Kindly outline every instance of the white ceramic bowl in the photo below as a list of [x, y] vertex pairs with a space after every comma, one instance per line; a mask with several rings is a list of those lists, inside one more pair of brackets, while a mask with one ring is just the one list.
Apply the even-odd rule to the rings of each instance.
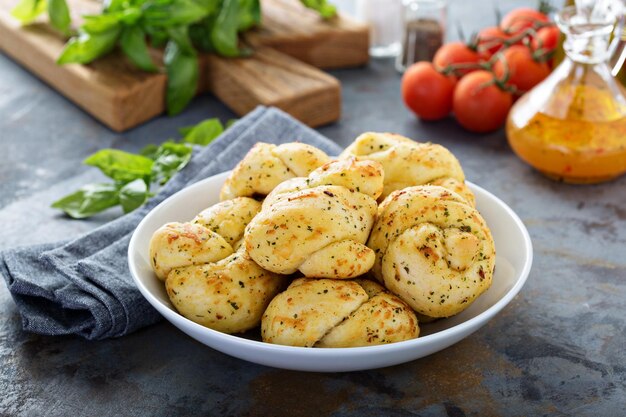
[[225, 172], [194, 184], [173, 195], [154, 208], [139, 224], [132, 237], [129, 247], [129, 264], [132, 275], [143, 296], [168, 320], [182, 331], [204, 344], [229, 355], [256, 363], [279, 368], [307, 371], [333, 372], [371, 369], [399, 364], [429, 355], [462, 340], [485, 324], [507, 305], [520, 290], [528, 277], [532, 262], [532, 246], [528, 232], [518, 216], [503, 202], [487, 191], [473, 184], [469, 184], [476, 197], [477, 207], [490, 227], [495, 241], [497, 256], [495, 273], [492, 286], [467, 309], [459, 315], [430, 324], [422, 325], [420, 338], [397, 343], [368, 347], [319, 349], [275, 345], [219, 332], [199, 325], [177, 313], [169, 301], [162, 282], [157, 279], [151, 269], [149, 259], [149, 241], [154, 231], [167, 222], [191, 220], [200, 211], [218, 202], [219, 191], [229, 172]]

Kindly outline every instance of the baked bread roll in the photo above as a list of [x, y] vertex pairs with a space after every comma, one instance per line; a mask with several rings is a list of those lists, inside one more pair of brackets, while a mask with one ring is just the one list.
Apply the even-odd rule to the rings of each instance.
[[315, 169], [330, 161], [329, 157], [323, 151], [310, 145], [296, 142], [276, 145], [259, 142], [252, 148], [234, 169], [223, 185], [220, 194], [220, 201], [229, 200], [239, 196], [254, 197], [263, 197], [270, 193], [277, 185], [286, 180], [297, 177], [306, 177]]
[[168, 223], [155, 232], [150, 243], [150, 254], [153, 268], [157, 276], [164, 281], [167, 293], [172, 303], [180, 314], [197, 323], [225, 333], [243, 332], [259, 325], [263, 312], [271, 300], [286, 284], [286, 277], [265, 271], [249, 258], [241, 242], [246, 226], [261, 208], [261, 203], [246, 197], [240, 197], [233, 200], [222, 202], [203, 211], [190, 223]]
[[246, 226], [258, 213], [262, 207], [261, 203], [251, 198], [243, 197], [237, 197], [237, 198], [216, 204], [204, 210], [193, 219], [191, 223], [201, 225], [219, 235], [231, 245], [236, 250], [242, 242]]
[[419, 314], [435, 318], [452, 316], [464, 310], [491, 285], [495, 262], [495, 247], [490, 231], [481, 215], [459, 195], [440, 186], [415, 186], [393, 192], [380, 205], [377, 218], [367, 245], [376, 252], [376, 260], [372, 273], [387, 289], [401, 298]]
[[244, 239], [249, 256], [263, 268], [279, 274], [291, 274], [299, 270], [307, 277], [328, 278], [352, 278], [367, 272], [373, 264], [375, 256], [372, 250], [365, 245], [377, 210], [376, 199], [382, 190], [383, 174], [381, 164], [371, 161], [357, 161], [354, 157], [338, 161], [334, 161], [315, 170], [308, 178], [294, 179], [278, 188], [268, 196], [261, 211], [247, 226]]
[[451, 190], [465, 198], [474, 207], [474, 195], [466, 185], [463, 171], [459, 162], [449, 150], [440, 145], [429, 143], [419, 143], [397, 134], [368, 132], [362, 134], [340, 154], [340, 158], [354, 156], [364, 159], [373, 160], [381, 163], [385, 173], [384, 189], [380, 199], [382, 200], [393, 191], [412, 186], [429, 184], [442, 186]]
[[269, 303], [286, 285], [288, 277], [272, 273], [261, 268], [246, 255], [243, 245], [237, 252], [217, 262], [172, 269], [165, 282], [166, 290], [169, 298], [180, 314], [197, 323], [225, 333], [238, 333], [257, 327], [260, 323], [262, 315]]
[[419, 335], [418, 323], [414, 313], [402, 300], [386, 291], [376, 282], [365, 280], [341, 280], [300, 278], [294, 281], [285, 291], [274, 298], [263, 315], [261, 328], [263, 341], [276, 344], [307, 347], [352, 347], [374, 345], [397, 342], [414, 338]]
[[173, 222], [164, 225], [153, 234], [150, 243], [150, 257], [153, 270], [159, 279], [164, 280], [173, 268], [194, 265], [199, 265], [220, 260], [225, 258], [233, 253], [244, 233], [245, 227], [261, 208], [261, 203], [250, 198], [242, 197], [214, 205], [200, 213], [192, 222], [186, 223]]
[[199, 224], [174, 222], [166, 224], [157, 230], [153, 235], [150, 242], [150, 258], [153, 271], [160, 280], [164, 281], [172, 269], [192, 265], [199, 265], [220, 260], [233, 253], [233, 248], [223, 237]]

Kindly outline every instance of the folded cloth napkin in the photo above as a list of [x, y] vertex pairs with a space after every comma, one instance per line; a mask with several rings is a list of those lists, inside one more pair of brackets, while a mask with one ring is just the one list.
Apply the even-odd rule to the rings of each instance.
[[160, 320], [160, 316], [142, 296], [132, 280], [127, 262], [127, 249], [133, 231], [144, 216], [159, 203], [177, 191], [199, 180], [233, 168], [256, 142], [280, 143], [298, 141], [316, 146], [334, 156], [341, 150], [336, 144], [277, 109], [259, 107], [230, 128], [206, 147], [196, 151], [187, 166], [173, 177], [156, 195], [140, 208], [73, 240], [8, 250], [0, 254], [0, 273], [4, 278], [21, 315], [24, 329], [36, 333], [50, 335], [76, 334], [91, 340], [122, 336]]

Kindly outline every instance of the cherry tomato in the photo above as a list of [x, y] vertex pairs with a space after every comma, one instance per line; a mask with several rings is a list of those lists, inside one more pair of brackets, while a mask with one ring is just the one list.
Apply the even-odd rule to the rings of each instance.
[[[475, 64], [480, 62], [482, 57], [478, 52], [471, 49], [464, 43], [458, 41], [456, 42], [452, 42], [445, 44], [438, 49], [433, 58], [433, 63], [437, 69], [444, 69], [452, 64]], [[475, 69], [463, 69], [458, 71], [460, 75], [464, 75], [474, 70]]]
[[503, 59], [498, 60], [494, 66], [494, 72], [499, 79], [503, 78], [505, 74], [505, 67], [503, 60], [506, 62], [506, 69], [508, 69], [509, 77], [506, 83], [515, 87], [522, 92], [526, 92], [543, 80], [549, 75], [550, 69], [547, 63], [535, 61], [532, 56], [532, 52], [526, 46], [516, 45], [505, 50], [503, 54]]
[[533, 27], [535, 23], [544, 23], [549, 21], [548, 16], [532, 8], [517, 8], [506, 14], [500, 23], [500, 28], [508, 34], [515, 35], [529, 28]]
[[452, 106], [452, 99], [456, 80], [452, 77], [445, 76], [437, 71], [431, 62], [419, 62], [410, 66], [403, 75], [401, 88], [404, 101], [407, 107], [413, 111], [416, 115], [425, 120], [435, 120], [442, 119], [450, 113]]
[[544, 49], [542, 50], [550, 51], [554, 50], [557, 46], [559, 40], [560, 34], [558, 27], [554, 26], [547, 26], [549, 27], [544, 27], [538, 30], [536, 35], [532, 38], [531, 45], [533, 50]]
[[503, 125], [513, 101], [511, 94], [504, 91], [494, 84], [494, 77], [492, 73], [482, 70], [477, 70], [463, 77], [458, 83], [453, 95], [453, 110], [457, 120], [465, 129], [474, 132], [482, 133], [496, 130]]
[[498, 27], [493, 26], [484, 28], [478, 32], [478, 47], [479, 51], [482, 51], [490, 57], [498, 51], [503, 46], [503, 42], [510, 38], [512, 36], [505, 33]]

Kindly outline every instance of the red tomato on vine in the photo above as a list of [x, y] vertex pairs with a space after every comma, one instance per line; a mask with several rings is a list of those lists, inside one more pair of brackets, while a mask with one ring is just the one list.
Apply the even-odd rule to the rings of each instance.
[[550, 73], [550, 69], [547, 63], [534, 61], [532, 53], [527, 46], [514, 45], [504, 51], [501, 59], [496, 62], [493, 69], [498, 79], [502, 79], [508, 70], [508, 79], [505, 84], [513, 86], [522, 93], [529, 90], [547, 77]]
[[559, 40], [560, 36], [560, 32], [557, 26], [548, 26], [542, 28], [537, 31], [536, 35], [532, 38], [531, 42], [531, 46], [534, 50], [538, 50], [553, 51], [557, 47]]
[[446, 117], [450, 112], [452, 108], [452, 99], [456, 80], [452, 77], [446, 76], [437, 71], [431, 62], [419, 62], [410, 66], [405, 73], [403, 77], [401, 86], [403, 99], [407, 107], [413, 111], [416, 115], [425, 120], [437, 120]]
[[453, 111], [459, 124], [469, 131], [483, 133], [499, 129], [504, 123], [513, 101], [511, 94], [498, 87], [492, 73], [484, 70], [477, 70], [463, 77], [458, 83], [453, 95]]
[[511, 35], [517, 35], [525, 30], [533, 27], [537, 24], [541, 24], [549, 22], [549, 19], [547, 15], [537, 10], [530, 8], [517, 8], [506, 14], [500, 23], [500, 29], [505, 32]]
[[490, 57], [503, 47], [505, 45], [504, 42], [511, 38], [511, 35], [504, 33], [499, 27], [493, 26], [484, 28], [478, 32], [477, 38], [478, 42], [478, 47], [479, 51], [484, 51], [484, 53]]
[[[444, 69], [451, 65], [477, 64], [482, 60], [482, 56], [477, 51], [472, 49], [462, 42], [458, 41], [445, 44], [438, 49], [433, 59], [433, 63], [437, 69]], [[458, 70], [459, 75], [464, 75], [474, 70], [474, 68], [470, 68], [464, 69], [462, 68]]]

